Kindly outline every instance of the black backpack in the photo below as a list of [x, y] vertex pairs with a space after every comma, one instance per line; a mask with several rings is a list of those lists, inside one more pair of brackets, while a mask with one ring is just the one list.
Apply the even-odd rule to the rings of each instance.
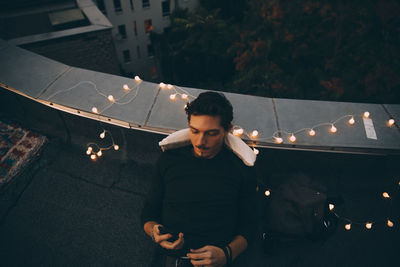
[[265, 199], [263, 210], [262, 238], [267, 251], [271, 251], [280, 244], [283, 244], [301, 239], [318, 240], [325, 239], [333, 233], [337, 225], [337, 218], [329, 209], [329, 205], [330, 201], [327, 196], [326, 189], [323, 185], [309, 175], [302, 172], [293, 172], [270, 175], [269, 184], [270, 196]]

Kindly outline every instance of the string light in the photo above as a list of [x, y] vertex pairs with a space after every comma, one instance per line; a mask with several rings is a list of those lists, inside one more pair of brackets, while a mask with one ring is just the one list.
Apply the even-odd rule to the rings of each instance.
[[259, 150], [255, 148], [253, 148], [253, 151], [255, 155], [258, 155], [259, 154]]
[[353, 116], [349, 119], [348, 123], [351, 125], [354, 125], [355, 123], [354, 117]]
[[387, 123], [387, 124], [389, 127], [393, 126], [395, 122], [394, 119], [389, 119]]
[[160, 84], [159, 82], [159, 86], [162, 90], [163, 89], [166, 87], [166, 84], [162, 82]]
[[351, 223], [349, 223], [345, 225], [345, 229], [348, 230], [352, 229], [351, 228]]
[[386, 192], [385, 192], [381, 195], [385, 198], [390, 198], [389, 194]]
[[251, 137], [254, 138], [258, 137], [259, 133], [257, 130], [253, 130], [251, 134]]
[[114, 150], [117, 150], [115, 151], [119, 150], [119, 146], [118, 145], [114, 145]]
[[372, 227], [372, 223], [371, 222], [367, 222], [365, 225], [365, 226], [367, 229], [371, 229]]
[[93, 154], [89, 157], [93, 160], [97, 159], [96, 158], [96, 155], [94, 154]]
[[365, 113], [364, 111], [363, 117], [365, 118], [369, 118], [370, 114], [367, 110]]
[[269, 197], [271, 194], [270, 190], [266, 190], [264, 194], [265, 194], [266, 197]]
[[100, 138], [103, 139], [105, 138], [105, 133], [107, 132], [103, 131], [100, 135]]
[[284, 140], [280, 137], [274, 137], [276, 143], [281, 144], [283, 141]]
[[168, 84], [167, 87], [167, 89], [171, 90], [172, 88], [173, 90], [173, 86], [170, 84]]
[[88, 149], [86, 152], [87, 155], [90, 155], [92, 151]]
[[313, 129], [310, 129], [308, 133], [310, 136], [315, 136], [316, 133], [315, 132]]
[[331, 129], [330, 127], [330, 132], [335, 133], [337, 132], [337, 128], [332, 124]]
[[92, 107], [92, 109], [91, 109], [93, 113], [98, 113], [98, 109], [96, 107]]
[[335, 207], [334, 204], [329, 204], [329, 210], [331, 210], [331, 212], [334, 208]]
[[170, 97], [171, 100], [175, 100], [176, 98], [176, 94], [171, 94]]
[[125, 85], [124, 83], [123, 88], [125, 91], [129, 91], [130, 89], [128, 85], [126, 83]]
[[188, 99], [188, 95], [187, 94], [183, 94], [182, 93], [181, 98], [185, 100]]
[[142, 81], [140, 77], [139, 76], [135, 76], [134, 78], [136, 82], [141, 82]]
[[109, 94], [108, 99], [110, 102], [114, 102], [115, 100], [113, 96], [111, 94], [110, 96]]
[[102, 156], [102, 151], [100, 150], [97, 152], [97, 156], [100, 157]]
[[391, 228], [394, 226], [394, 223], [390, 220], [388, 218], [387, 222], [387, 226]]
[[296, 141], [296, 138], [293, 133], [289, 138], [289, 141], [293, 143], [294, 142]]

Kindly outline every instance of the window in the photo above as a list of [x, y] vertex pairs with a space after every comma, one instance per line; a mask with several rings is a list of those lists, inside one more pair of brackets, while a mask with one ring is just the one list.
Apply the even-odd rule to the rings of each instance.
[[130, 63], [131, 61], [130, 51], [128, 50], [124, 50], [123, 53], [123, 57], [124, 63]]
[[125, 25], [119, 25], [118, 28], [118, 32], [120, 36], [121, 39], [126, 39], [127, 37], [126, 29]]
[[144, 21], [144, 24], [145, 32], [148, 33], [152, 31], [152, 20], [150, 19], [148, 19]]
[[145, 8], [149, 8], [150, 6], [150, 0], [142, 0], [142, 7]]
[[170, 1], [168, 0], [167, 1], [163, 1], [162, 4], [162, 15], [165, 16], [169, 16], [170, 14]]
[[130, 7], [133, 12], [134, 9], [133, 0], [130, 0]]
[[122, 12], [121, 1], [119, 0], [113, 0], [114, 6], [115, 13], [116, 12]]
[[133, 28], [135, 36], [137, 36], [137, 28], [136, 21], [133, 21]]
[[152, 78], [156, 78], [157, 76], [157, 70], [155, 66], [151, 66], [150, 69], [150, 73]]
[[147, 51], [148, 57], [153, 57], [154, 56], [153, 47], [150, 43], [148, 46], [147, 44]]
[[141, 57], [140, 51], [140, 47], [138, 45], [137, 48], [137, 58], [140, 59]]
[[106, 15], [106, 10], [104, 2], [104, 0], [97, 0], [97, 5], [99, 9], [102, 13]]

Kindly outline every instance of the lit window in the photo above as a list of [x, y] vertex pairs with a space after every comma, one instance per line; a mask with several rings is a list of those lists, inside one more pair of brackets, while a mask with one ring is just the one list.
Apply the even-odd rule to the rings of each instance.
[[152, 31], [152, 20], [150, 19], [148, 19], [144, 21], [144, 24], [145, 32], [148, 33]]
[[128, 50], [124, 50], [123, 53], [123, 57], [124, 63], [130, 63], [131, 61], [130, 51]]
[[135, 36], [137, 36], [137, 28], [136, 21], [133, 21], [133, 28]]
[[121, 2], [120, 0], [113, 0], [114, 6], [115, 13], [116, 12], [120, 12], [122, 11]]
[[162, 15], [165, 16], [169, 16], [170, 14], [170, 1], [168, 0], [167, 1], [163, 1], [162, 4]]
[[97, 5], [100, 11], [104, 14], [106, 14], [106, 9], [105, 7], [104, 0], [97, 0]]
[[140, 50], [140, 46], [137, 46], [137, 58], [140, 59], [141, 57]]
[[125, 39], [127, 38], [126, 29], [125, 25], [119, 25], [118, 28], [118, 32], [120, 36], [121, 39]]
[[150, 0], [142, 0], [142, 6], [143, 8], [147, 8], [150, 7]]
[[150, 69], [150, 73], [152, 78], [156, 78], [157, 76], [157, 70], [155, 66], [151, 66]]
[[153, 51], [153, 47], [150, 43], [148, 46], [147, 44], [147, 51], [148, 57], [153, 57], [154, 55]]
[[134, 9], [133, 0], [130, 0], [130, 7], [133, 12]]

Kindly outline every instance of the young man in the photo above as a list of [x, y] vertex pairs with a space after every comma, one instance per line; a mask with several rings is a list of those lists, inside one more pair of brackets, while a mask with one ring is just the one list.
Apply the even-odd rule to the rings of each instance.
[[190, 132], [191, 146], [168, 150], [162, 154], [157, 163], [153, 183], [146, 200], [142, 214], [142, 222], [144, 226], [144, 230], [161, 248], [163, 256], [157, 266], [227, 266], [231, 264], [235, 266], [242, 266], [236, 258], [246, 249], [255, 229], [255, 218], [254, 214], [256, 181], [252, 168], [246, 167], [240, 159], [224, 145], [224, 139], [231, 129], [233, 116], [232, 106], [223, 94], [212, 92], [205, 92], [187, 106], [186, 110]]

